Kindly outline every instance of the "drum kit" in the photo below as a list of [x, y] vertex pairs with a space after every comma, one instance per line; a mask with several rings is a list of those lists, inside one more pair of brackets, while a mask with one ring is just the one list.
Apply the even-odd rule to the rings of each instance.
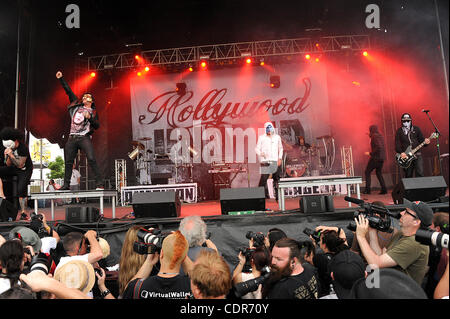
[[282, 163], [282, 167], [283, 177], [293, 177], [314, 176], [318, 176], [323, 165], [321, 163], [319, 154], [320, 154], [319, 148], [315, 146], [310, 147], [305, 149], [297, 152], [285, 152], [283, 158]]
[[151, 184], [150, 163], [152, 159], [152, 150], [149, 148], [148, 143], [151, 139], [151, 137], [144, 137], [136, 141], [132, 141], [133, 150], [128, 154], [128, 157], [135, 162], [136, 176], [138, 180], [141, 185], [147, 185]]

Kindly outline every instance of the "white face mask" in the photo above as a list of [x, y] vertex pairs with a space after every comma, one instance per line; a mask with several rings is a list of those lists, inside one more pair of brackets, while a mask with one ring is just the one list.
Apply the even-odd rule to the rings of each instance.
[[411, 121], [405, 121], [407, 122], [402, 122], [403, 126], [404, 127], [408, 129], [410, 129], [411, 125]]
[[3, 141], [3, 145], [6, 149], [7, 148], [13, 149], [15, 146], [15, 142], [11, 140], [3, 140], [2, 143]]

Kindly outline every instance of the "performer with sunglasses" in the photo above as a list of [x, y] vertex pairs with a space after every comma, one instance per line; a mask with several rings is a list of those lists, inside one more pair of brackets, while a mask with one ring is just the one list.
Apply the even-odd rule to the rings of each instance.
[[83, 150], [86, 154], [88, 162], [94, 173], [96, 182], [96, 189], [100, 190], [104, 189], [102, 177], [95, 158], [94, 148], [91, 141], [94, 130], [99, 128], [99, 123], [95, 105], [92, 94], [88, 93], [83, 94], [81, 101], [73, 92], [63, 77], [62, 72], [58, 71], [56, 75], [69, 98], [70, 102], [68, 109], [71, 120], [70, 134], [64, 148], [65, 166], [65, 170], [64, 183], [60, 190], [69, 190], [74, 160], [77, 154], [79, 149]]
[[[408, 147], [415, 148], [424, 141], [427, 146], [430, 142], [430, 138], [424, 138], [421, 130], [418, 126], [412, 125], [412, 119], [410, 114], [404, 113], [401, 118], [402, 126], [397, 130], [395, 138], [395, 148], [397, 153], [401, 154], [401, 158], [407, 158], [408, 155], [404, 152]], [[423, 168], [423, 160], [422, 156], [420, 152], [416, 152], [415, 157], [410, 166], [403, 170], [405, 178], [413, 177], [414, 172], [416, 177], [424, 177]]]

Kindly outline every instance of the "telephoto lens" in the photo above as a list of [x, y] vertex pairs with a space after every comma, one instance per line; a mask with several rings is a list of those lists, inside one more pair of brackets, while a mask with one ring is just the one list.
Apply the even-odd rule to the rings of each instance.
[[49, 273], [51, 266], [52, 262], [52, 258], [49, 253], [48, 255], [42, 252], [40, 252], [40, 253], [34, 256], [31, 262], [30, 267], [30, 272], [37, 271], [41, 271], [45, 273], [46, 275]]
[[415, 235], [415, 240], [422, 244], [430, 246], [432, 245], [437, 247], [440, 248], [448, 248], [449, 235], [440, 232], [436, 232], [429, 230], [418, 229]]
[[264, 283], [265, 280], [269, 277], [270, 273], [270, 268], [266, 265], [263, 270], [263, 274], [259, 277], [252, 279], [239, 283], [234, 286], [235, 290], [235, 295], [238, 299], [239, 298], [246, 294], [257, 290], [259, 285]]

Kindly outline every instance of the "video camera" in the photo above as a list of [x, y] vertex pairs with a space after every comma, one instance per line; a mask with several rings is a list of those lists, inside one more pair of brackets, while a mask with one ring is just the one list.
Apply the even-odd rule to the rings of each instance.
[[250, 239], [254, 239], [253, 240], [254, 247], [259, 247], [264, 245], [265, 236], [263, 233], [259, 232], [248, 231], [246, 234], [246, 238], [250, 240]]
[[138, 230], [137, 237], [139, 241], [135, 241], [133, 245], [133, 250], [137, 253], [142, 255], [149, 254], [159, 253], [161, 250], [163, 241], [171, 232], [165, 233], [161, 232], [161, 230], [153, 228], [148, 229], [142, 228]]
[[321, 231], [315, 231], [309, 228], [305, 228], [303, 231], [303, 233], [307, 235], [312, 237], [316, 243], [319, 243], [320, 241]]
[[234, 286], [235, 290], [235, 295], [238, 299], [239, 298], [246, 294], [257, 290], [259, 285], [263, 283], [269, 277], [270, 273], [270, 269], [267, 265], [262, 269], [261, 276], [250, 280], [239, 283]]
[[[345, 200], [359, 205], [362, 209], [355, 212], [353, 217], [356, 218], [361, 215], [368, 219], [370, 227], [378, 230], [382, 232], [392, 233], [394, 229], [391, 225], [391, 217], [398, 218], [398, 214], [393, 214], [385, 207], [380, 206], [367, 203], [362, 200], [346, 196], [345, 195]], [[353, 221], [346, 227], [351, 231], [356, 232], [356, 223]]]
[[415, 240], [420, 243], [424, 245], [428, 245], [428, 246], [432, 245], [439, 248], [448, 248], [449, 234], [447, 234], [430, 230], [418, 229], [415, 235]]

